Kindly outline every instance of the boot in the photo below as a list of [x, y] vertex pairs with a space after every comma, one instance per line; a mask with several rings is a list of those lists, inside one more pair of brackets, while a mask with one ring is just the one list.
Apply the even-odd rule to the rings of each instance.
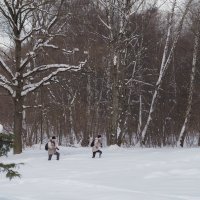
[[93, 152], [93, 154], [92, 158], [95, 158], [96, 152]]
[[102, 152], [99, 153], [99, 158], [101, 158]]
[[53, 155], [49, 155], [48, 160], [51, 160], [52, 156]]
[[60, 157], [60, 153], [59, 152], [55, 153], [57, 154], [57, 159], [58, 161]]

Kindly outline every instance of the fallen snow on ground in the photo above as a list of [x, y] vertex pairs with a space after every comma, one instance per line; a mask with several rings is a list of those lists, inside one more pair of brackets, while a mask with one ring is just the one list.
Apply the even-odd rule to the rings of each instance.
[[188, 149], [171, 148], [155, 149], [127, 149], [112, 147], [103, 149], [102, 158], [91, 159], [91, 150], [88, 148], [72, 148], [60, 147], [61, 159], [57, 161], [55, 155], [51, 161], [47, 161], [47, 153], [42, 146], [41, 151], [38, 146], [34, 148], [28, 149], [19, 155], [11, 155], [7, 158], [0, 159], [4, 162], [26, 163], [18, 169], [22, 176], [21, 180], [17, 178], [11, 181], [5, 178], [5, 175], [1, 174], [0, 181], [0, 200], [92, 200], [183, 200], [200, 200], [200, 194], [199, 183], [200, 181], [200, 149], [196, 148]]

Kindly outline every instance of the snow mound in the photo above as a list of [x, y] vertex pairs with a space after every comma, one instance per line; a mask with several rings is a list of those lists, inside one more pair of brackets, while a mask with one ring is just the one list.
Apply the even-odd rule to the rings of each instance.
[[108, 148], [111, 150], [117, 150], [121, 149], [118, 145], [114, 144], [116, 145], [110, 145]]

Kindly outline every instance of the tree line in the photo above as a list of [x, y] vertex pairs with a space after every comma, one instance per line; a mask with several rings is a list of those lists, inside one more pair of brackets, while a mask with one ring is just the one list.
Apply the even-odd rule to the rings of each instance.
[[77, 144], [88, 147], [90, 139], [98, 134], [102, 134], [107, 145], [114, 144], [128, 146], [133, 146], [137, 145], [150, 147], [194, 145], [200, 145], [199, 106], [199, 45], [200, 29], [199, 25], [200, 3], [194, 0], [185, 0], [180, 7], [176, 0], [169, 4], [170, 10], [162, 10], [156, 0], [151, 4], [144, 0], [77, 0], [59, 1], [15, 0], [4, 0], [0, 5], [0, 10], [2, 21], [13, 44], [6, 48], [1, 48], [0, 59], [0, 79], [1, 93], [0, 106], [1, 122], [7, 130], [14, 133], [14, 153], [21, 153], [23, 147], [41, 143], [53, 134], [59, 137], [59, 143], [67, 146]]

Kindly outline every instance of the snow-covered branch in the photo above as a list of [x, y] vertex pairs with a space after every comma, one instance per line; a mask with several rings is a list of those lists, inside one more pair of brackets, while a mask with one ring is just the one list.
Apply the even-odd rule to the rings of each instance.
[[41, 108], [43, 106], [41, 105], [29, 106], [27, 106], [23, 105], [23, 109], [36, 108]]
[[28, 71], [29, 72], [23, 74], [23, 78], [26, 78], [33, 75], [38, 72], [49, 70], [53, 69], [66, 68], [68, 70], [75, 69], [75, 72], [77, 68], [79, 70], [81, 66], [82, 65], [76, 66], [64, 64], [48, 64], [46, 65], [42, 65], [33, 69], [34, 70]]
[[42, 27], [38, 27], [40, 28], [34, 28], [22, 38], [21, 39], [22, 42], [26, 40], [27, 39], [32, 36], [33, 33], [38, 31], [42, 29]]
[[[41, 80], [39, 82], [26, 85], [23, 88], [23, 92], [22, 90], [21, 96], [25, 96], [26, 95], [30, 92], [35, 90], [41, 86], [42, 85], [51, 80], [51, 78], [57, 75], [58, 73], [67, 71], [71, 70], [69, 71], [79, 71], [81, 68], [86, 62], [81, 63], [79, 66], [64, 65], [66, 64], [54, 65], [53, 64], [51, 65], [41, 66], [40, 70], [41, 68], [43, 71], [49, 69], [53, 69], [57, 68], [57, 70], [51, 73], [47, 76], [45, 77]], [[39, 68], [38, 70], [40, 71]]]
[[12, 79], [14, 77], [13, 73], [11, 71], [4, 61], [3, 61], [1, 57], [0, 58], [0, 66], [4, 71], [4, 73], [5, 71], [7, 75], [8, 74]]
[[58, 49], [58, 46], [52, 45], [54, 44], [49, 44], [49, 40], [45, 42], [38, 45], [38, 48], [43, 47], [49, 48]]
[[25, 58], [21, 64], [20, 68], [21, 72], [27, 65], [31, 60], [32, 59], [35, 57], [35, 53], [33, 52], [29, 52], [27, 57]]
[[15, 93], [11, 86], [10, 86], [6, 83], [0, 80], [0, 87], [2, 87], [8, 91], [13, 98], [15, 95]]
[[58, 18], [57, 14], [55, 17], [54, 15], [54, 17], [49, 24], [47, 28], [48, 32], [51, 28], [52, 26], [53, 28], [53, 26], [56, 22]]
[[1, 81], [6, 84], [11, 85], [12, 85], [7, 79], [6, 77], [0, 74], [0, 81]]

